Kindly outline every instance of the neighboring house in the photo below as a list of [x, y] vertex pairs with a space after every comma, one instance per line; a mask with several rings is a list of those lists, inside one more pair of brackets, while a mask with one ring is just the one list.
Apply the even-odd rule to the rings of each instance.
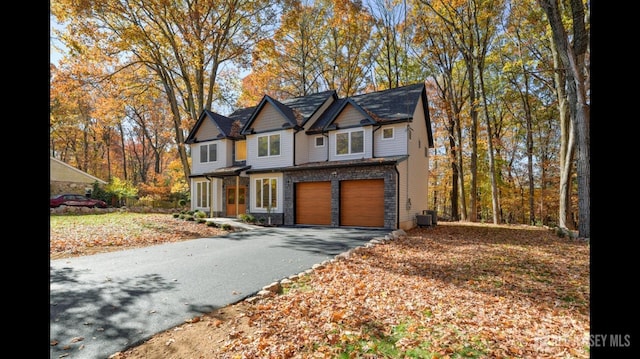
[[246, 213], [271, 224], [370, 227], [410, 229], [416, 225], [416, 215], [428, 209], [429, 148], [434, 148], [425, 85], [422, 83], [339, 99], [334, 90], [280, 101], [266, 95], [257, 106], [239, 110], [227, 116], [204, 110], [185, 142], [191, 149], [192, 162], [191, 189], [191, 208], [205, 211], [211, 216], [235, 216]]
[[62, 161], [50, 156], [50, 195], [54, 195], [66, 193], [87, 195], [93, 190], [93, 186], [96, 182], [100, 185], [106, 185], [107, 182], [71, 166]]

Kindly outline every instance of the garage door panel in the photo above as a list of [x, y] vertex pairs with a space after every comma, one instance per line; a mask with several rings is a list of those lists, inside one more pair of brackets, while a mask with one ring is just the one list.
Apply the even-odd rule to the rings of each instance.
[[340, 186], [340, 226], [384, 227], [384, 179], [374, 179], [372, 180], [359, 180], [341, 181]]
[[295, 194], [296, 198], [295, 211], [295, 220], [296, 224], [320, 225], [331, 225], [331, 183], [327, 181], [325, 182], [300, 182], [295, 185]]

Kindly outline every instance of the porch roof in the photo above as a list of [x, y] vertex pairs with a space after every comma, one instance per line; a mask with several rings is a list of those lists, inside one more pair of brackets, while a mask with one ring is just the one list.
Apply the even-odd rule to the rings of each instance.
[[209, 172], [198, 174], [193, 174], [189, 176], [189, 178], [208, 177], [213, 177], [217, 178], [234, 176], [238, 176], [242, 172], [252, 167], [247, 165], [243, 165], [241, 166], [234, 166], [219, 168]]
[[265, 173], [284, 172], [306, 170], [325, 169], [349, 167], [376, 166], [383, 165], [395, 165], [407, 159], [408, 155], [402, 155], [400, 156], [395, 156], [349, 160], [312, 162], [294, 166], [260, 169], [247, 170], [247, 174], [254, 173]]

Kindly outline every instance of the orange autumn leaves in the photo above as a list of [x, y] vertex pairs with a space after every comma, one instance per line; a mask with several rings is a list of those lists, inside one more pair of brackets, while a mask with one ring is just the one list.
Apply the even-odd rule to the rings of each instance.
[[444, 222], [435, 228], [411, 230], [406, 238], [371, 248], [362, 248], [348, 260], [336, 262], [318, 270], [283, 294], [251, 307], [247, 315], [256, 332], [238, 336], [225, 342], [225, 353], [251, 358], [422, 357], [588, 357], [589, 313], [589, 251], [587, 243], [557, 238], [552, 232], [541, 228], [453, 224]]

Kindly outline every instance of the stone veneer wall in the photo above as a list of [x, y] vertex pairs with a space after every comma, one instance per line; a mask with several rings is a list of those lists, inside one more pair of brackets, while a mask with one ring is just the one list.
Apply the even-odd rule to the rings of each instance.
[[384, 222], [385, 228], [396, 229], [397, 225], [397, 175], [394, 165], [381, 165], [379, 166], [369, 166], [303, 170], [289, 171], [284, 173], [284, 225], [295, 225], [294, 190], [294, 184], [300, 182], [325, 181], [331, 181], [331, 226], [336, 227], [340, 226], [339, 220], [340, 218], [340, 181], [347, 180], [372, 179], [384, 179], [384, 201], [385, 205]]

